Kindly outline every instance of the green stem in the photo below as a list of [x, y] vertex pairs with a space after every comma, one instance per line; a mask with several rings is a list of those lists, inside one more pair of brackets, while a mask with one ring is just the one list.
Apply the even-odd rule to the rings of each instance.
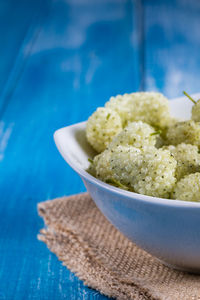
[[123, 189], [126, 189], [127, 191], [127, 187], [126, 186], [122, 184], [118, 181], [114, 179], [110, 179], [112, 178], [108, 179], [107, 178], [106, 183], [111, 184], [117, 187], [119, 187]]
[[183, 94], [189, 98], [195, 105], [196, 103], [196, 102], [187, 92], [183, 91]]
[[88, 157], [88, 161], [92, 164], [93, 164], [93, 160], [89, 158]]
[[162, 133], [162, 131], [160, 130], [157, 131], [150, 134], [150, 136], [152, 136], [157, 135]]
[[111, 114], [109, 112], [106, 118], [107, 121], [109, 119]]

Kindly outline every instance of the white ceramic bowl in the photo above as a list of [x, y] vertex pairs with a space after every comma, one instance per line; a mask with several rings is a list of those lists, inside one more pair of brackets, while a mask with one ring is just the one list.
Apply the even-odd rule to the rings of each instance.
[[[83, 122], [57, 130], [54, 135], [55, 142], [59, 151], [68, 164], [80, 175], [88, 191], [98, 207], [109, 221], [126, 236], [136, 244], [168, 265], [180, 269], [195, 272], [200, 272], [200, 203], [189, 202], [157, 198], [143, 195], [127, 191], [114, 187], [95, 178], [85, 171], [89, 167], [88, 157], [93, 157], [94, 153], [91, 147], [87, 142], [85, 134], [85, 128], [86, 122]], [[192, 105], [191, 101], [181, 98], [170, 100], [170, 106], [172, 115], [185, 119], [190, 118], [190, 113]], [[197, 94], [193, 96], [200, 99], [200, 94]]]

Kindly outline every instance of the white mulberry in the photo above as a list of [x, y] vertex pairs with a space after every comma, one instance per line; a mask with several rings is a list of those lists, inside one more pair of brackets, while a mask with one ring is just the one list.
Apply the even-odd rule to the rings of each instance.
[[126, 146], [131, 145], [137, 148], [142, 148], [146, 146], [155, 146], [158, 135], [156, 134], [156, 130], [148, 124], [141, 121], [137, 122], [128, 123], [130, 124], [128, 126], [124, 128], [124, 130], [119, 133], [119, 134], [115, 136], [109, 146], [109, 148], [112, 148], [121, 145]]
[[137, 148], [129, 146], [128, 147], [118, 146], [110, 156], [110, 165], [114, 176], [117, 180], [121, 180], [125, 184], [131, 186], [135, 192], [151, 196], [159, 197], [168, 198], [176, 182], [175, 173], [177, 163], [176, 161], [168, 150], [158, 149], [151, 147], [147, 150], [143, 151]]
[[99, 153], [105, 150], [106, 148], [110, 143], [115, 135], [119, 133], [122, 129], [122, 126], [120, 116], [116, 112], [106, 108], [98, 108], [90, 117], [87, 122], [86, 129], [86, 136], [88, 141], [95, 150]]
[[183, 143], [176, 146], [171, 145], [167, 147], [163, 147], [169, 150], [173, 155], [177, 162], [176, 173], [176, 177], [178, 180], [186, 175], [200, 171], [200, 155], [198, 151], [199, 151], [197, 146]]
[[175, 199], [187, 201], [195, 201], [200, 202], [200, 173], [196, 172], [198, 173], [191, 174], [186, 176], [179, 181], [176, 185], [173, 193], [172, 194], [173, 199]]
[[137, 121], [142, 121], [147, 123], [153, 126], [160, 127], [165, 127], [167, 122], [170, 117], [169, 103], [167, 98], [160, 93], [152, 92], [139, 92], [135, 93], [120, 95], [110, 98], [109, 102], [106, 103], [106, 107], [116, 111], [120, 116], [122, 120], [123, 126], [126, 126], [128, 122]]
[[190, 121], [184, 121], [175, 123], [174, 125], [170, 126], [166, 134], [166, 139], [168, 144], [177, 145], [182, 143], [195, 145], [199, 147], [200, 145], [200, 123], [195, 122], [192, 120], [188, 120]]

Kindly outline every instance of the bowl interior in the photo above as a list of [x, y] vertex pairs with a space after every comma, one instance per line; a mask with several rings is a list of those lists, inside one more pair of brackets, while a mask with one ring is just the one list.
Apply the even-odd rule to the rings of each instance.
[[89, 163], [88, 158], [92, 158], [97, 154], [92, 148], [87, 141], [86, 136], [85, 130], [86, 126], [86, 122], [82, 122], [66, 127], [62, 128], [58, 130], [54, 133], [54, 139], [57, 147], [59, 151], [63, 157], [68, 163], [70, 166], [76, 169], [81, 170], [79, 169], [85, 170], [89, 167]]

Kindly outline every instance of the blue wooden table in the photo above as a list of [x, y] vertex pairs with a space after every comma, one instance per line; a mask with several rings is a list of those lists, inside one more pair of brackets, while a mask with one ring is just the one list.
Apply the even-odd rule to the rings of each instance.
[[38, 202], [60, 196], [74, 194], [85, 190], [81, 180], [67, 165], [58, 154], [52, 138], [53, 132], [58, 128], [87, 119], [97, 106], [101, 106], [111, 95], [141, 90], [156, 90], [164, 92], [168, 97], [180, 96], [183, 89], [191, 93], [200, 91], [200, 1], [170, 0], [165, 1], [157, 0], [42, 0], [0, 0], [0, 7], [0, 300], [7, 299], [108, 299], [96, 291], [85, 287], [79, 279], [62, 265], [52, 253], [36, 237], [39, 229], [43, 227], [43, 222], [37, 215], [36, 206]]

